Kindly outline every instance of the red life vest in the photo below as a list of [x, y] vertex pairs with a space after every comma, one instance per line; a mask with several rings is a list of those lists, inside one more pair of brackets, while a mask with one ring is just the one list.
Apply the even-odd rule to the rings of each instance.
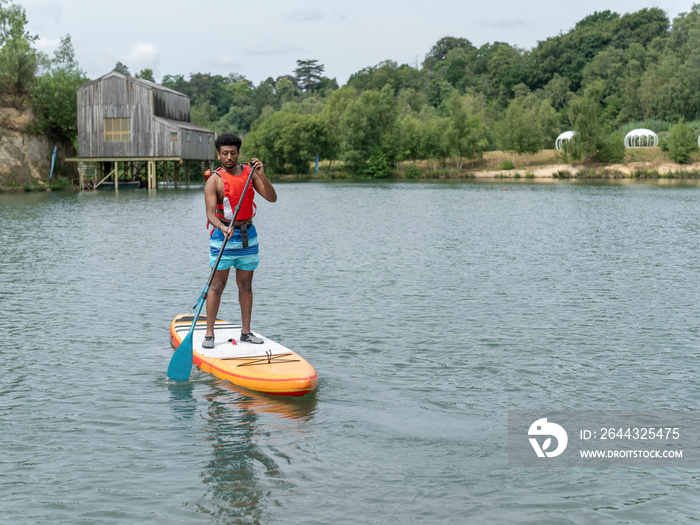
[[[242, 194], [244, 186], [251, 169], [249, 164], [242, 164], [243, 170], [241, 174], [235, 176], [230, 174], [222, 166], [213, 172], [221, 176], [224, 183], [224, 196], [223, 203], [216, 205], [216, 216], [223, 221], [231, 222], [233, 218], [233, 214]], [[256, 206], [253, 201], [255, 193], [252, 180], [251, 180], [237, 216], [235, 220], [244, 220], [251, 219], [255, 214], [256, 210]]]

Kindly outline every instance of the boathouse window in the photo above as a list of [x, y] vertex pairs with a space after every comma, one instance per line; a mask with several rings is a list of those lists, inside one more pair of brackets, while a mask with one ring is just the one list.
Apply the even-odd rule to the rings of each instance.
[[200, 136], [202, 135], [198, 136], [198, 142], [201, 143], [202, 141], [202, 136]]
[[173, 141], [178, 140], [178, 132], [170, 132], [170, 139]]
[[130, 118], [104, 118], [104, 142], [117, 142], [130, 141]]
[[186, 141], [190, 141], [190, 133], [188, 133], [190, 132], [186, 133]]

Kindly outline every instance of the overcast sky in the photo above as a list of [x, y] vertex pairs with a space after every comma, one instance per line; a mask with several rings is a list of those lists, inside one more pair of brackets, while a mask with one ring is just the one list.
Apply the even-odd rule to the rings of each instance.
[[569, 30], [580, 20], [596, 11], [611, 10], [622, 14], [656, 6], [665, 11], [671, 21], [678, 15], [691, 9], [694, 0], [635, 0], [541, 1], [503, 0], [477, 1], [353, 0], [285, 2], [281, 0], [261, 0], [246, 2], [227, 0], [118, 0], [13, 0], [26, 8], [29, 32], [39, 35], [38, 48], [51, 54], [62, 36], [70, 33], [79, 64], [91, 79], [104, 75], [120, 60], [134, 74], [145, 68], [151, 68], [158, 83], [167, 74], [210, 73], [224, 75], [240, 73], [257, 85], [264, 79], [293, 73], [298, 59], [315, 59], [325, 66], [325, 75], [344, 85], [352, 73], [386, 60], [418, 66], [435, 42], [445, 36], [468, 38], [476, 47], [499, 40], [529, 50], [540, 41]]

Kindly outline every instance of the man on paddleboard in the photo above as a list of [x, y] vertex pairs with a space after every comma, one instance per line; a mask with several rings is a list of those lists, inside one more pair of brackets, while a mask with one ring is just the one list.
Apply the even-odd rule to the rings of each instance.
[[[220, 303], [221, 296], [226, 286], [231, 268], [235, 268], [242, 322], [241, 341], [258, 344], [264, 343], [262, 339], [252, 334], [250, 326], [253, 299], [252, 286], [253, 274], [259, 263], [258, 241], [256, 229], [252, 222], [255, 211], [254, 196], [256, 192], [269, 202], [274, 202], [278, 199], [275, 189], [265, 175], [262, 162], [254, 157], [249, 164], [238, 164], [240, 149], [242, 142], [241, 138], [231, 133], [224, 133], [217, 138], [215, 145], [222, 167], [215, 170], [205, 184], [205, 203], [208, 222], [212, 227], [210, 242], [210, 263], [213, 268], [226, 235], [230, 235], [210, 287], [206, 301], [207, 329], [202, 348], [214, 348], [214, 326]], [[255, 169], [252, 180], [241, 204], [239, 212], [232, 224], [233, 213], [240, 200], [252, 165]]]

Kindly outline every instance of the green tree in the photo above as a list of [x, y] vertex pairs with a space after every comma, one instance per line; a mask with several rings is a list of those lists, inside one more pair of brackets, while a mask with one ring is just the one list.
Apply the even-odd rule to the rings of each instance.
[[165, 75], [161, 81], [161, 85], [162, 85], [186, 95], [189, 95], [189, 84], [182, 74], [178, 75]]
[[192, 105], [207, 102], [217, 109], [217, 115], [220, 117], [227, 113], [231, 105], [232, 93], [227, 88], [230, 82], [229, 78], [218, 75], [213, 75], [209, 73], [196, 73], [190, 75], [189, 84], [189, 94]]
[[37, 54], [31, 46], [38, 37], [29, 33], [26, 28], [28, 22], [26, 16], [25, 9], [21, 6], [3, 1], [0, 5], [0, 91], [19, 97], [26, 94], [34, 81], [37, 70], [38, 60]]
[[251, 93], [251, 103], [260, 114], [266, 106], [274, 107], [275, 103], [274, 82], [273, 78], [268, 78], [257, 86]]
[[419, 158], [421, 142], [421, 122], [415, 117], [411, 115], [406, 115], [397, 123], [399, 155], [398, 156], [399, 160], [411, 159], [415, 161]]
[[76, 92], [77, 88], [88, 80], [76, 61], [70, 35], [66, 35], [62, 40], [50, 63], [50, 70], [38, 77], [32, 90], [31, 97], [37, 120], [38, 131], [60, 140], [66, 139], [72, 141], [76, 146], [77, 136], [77, 99]]
[[207, 101], [200, 101], [190, 107], [190, 119], [192, 123], [210, 129], [214, 127], [214, 122], [217, 121], [217, 108]]
[[379, 63], [375, 66], [367, 67], [351, 75], [347, 83], [347, 87], [353, 87], [359, 91], [370, 90], [379, 90], [387, 86], [391, 88], [396, 92], [409, 88], [420, 89], [423, 82], [423, 74], [419, 71], [405, 64], [399, 66], [397, 62], [391, 60], [387, 60]]
[[576, 160], [581, 160], [585, 162], [595, 161], [604, 162], [621, 162], [624, 158], [624, 146], [622, 137], [610, 134], [598, 121], [599, 104], [597, 100], [598, 94], [590, 92], [582, 97], [574, 97], [569, 106], [569, 117], [576, 135], [564, 145], [565, 154]]
[[455, 37], [447, 36], [438, 40], [426, 55], [423, 64], [423, 68], [429, 70], [433, 69], [435, 65], [447, 58], [449, 52], [454, 49], [461, 49], [465, 53], [469, 53], [475, 49], [471, 42], [464, 38], [457, 38]]
[[669, 121], [676, 121], [682, 118], [691, 121], [700, 117], [700, 56], [700, 4], [695, 4], [689, 13], [683, 13], [675, 20], [668, 38], [658, 41], [662, 46], [658, 54], [658, 60], [654, 60], [657, 50], [648, 51], [648, 57], [652, 59], [643, 76], [641, 83], [640, 96], [646, 117], [654, 117]]
[[306, 92], [314, 92], [320, 83], [325, 66], [321, 64], [318, 64], [318, 60], [297, 60], [297, 67], [294, 72], [295, 76], [298, 80], [298, 83], [302, 90]]
[[229, 132], [233, 132], [241, 135], [245, 134], [253, 127], [253, 123], [259, 118], [261, 114], [253, 105], [246, 105], [240, 106], [236, 105], [232, 105], [227, 113], [217, 121], [210, 126], [219, 133]]
[[429, 105], [428, 98], [424, 90], [419, 90], [412, 88], [407, 88], [399, 91], [397, 98], [397, 103], [399, 115], [405, 115], [409, 114], [417, 116]]
[[569, 100], [573, 94], [570, 90], [570, 86], [571, 82], [557, 73], [553, 77], [544, 88], [544, 92], [548, 98], [552, 107], [556, 110], [560, 111], [566, 107]]
[[667, 36], [670, 24], [669, 20], [665, 12], [658, 8], [644, 8], [639, 11], [623, 15], [620, 19], [614, 36], [611, 43], [615, 47], [624, 49], [635, 43], [644, 47], [651, 43], [656, 38]]
[[618, 124], [644, 119], [644, 113], [641, 96], [641, 84], [645, 66], [647, 59], [647, 51], [640, 43], [633, 43], [626, 49], [627, 61], [627, 66], [623, 78], [619, 79], [620, 87], [621, 106], [617, 119]]
[[557, 136], [561, 133], [560, 124], [561, 116], [552, 106], [549, 100], [545, 98], [542, 100], [538, 100], [537, 105], [534, 109], [534, 117], [540, 126], [543, 142], [540, 149], [552, 149]]
[[27, 93], [35, 79], [37, 68], [37, 56], [26, 40], [17, 39], [6, 42], [0, 51], [0, 85], [3, 92], [19, 97]]
[[423, 123], [420, 145], [420, 157], [431, 161], [433, 165], [434, 170], [438, 164], [442, 166], [446, 165], [447, 160], [452, 154], [452, 147], [449, 134], [450, 120], [446, 117], [433, 117]]
[[266, 167], [275, 173], [305, 174], [309, 172], [310, 166], [317, 152], [324, 150], [325, 132], [320, 115], [305, 115], [293, 112], [276, 112], [259, 125], [257, 129], [248, 135], [246, 149], [265, 159]]
[[389, 163], [386, 155], [378, 145], [373, 150], [365, 166], [360, 174], [366, 177], [375, 179], [382, 178], [386, 178], [390, 172]]
[[528, 68], [528, 85], [533, 89], [543, 87], [557, 74], [570, 80], [572, 91], [577, 92], [581, 85], [583, 68], [596, 54], [607, 47], [612, 40], [619, 22], [619, 14], [608, 11], [596, 12], [577, 23], [574, 29], [567, 33], [558, 35], [539, 42], [529, 55]]
[[681, 119], [671, 130], [668, 145], [670, 158], [675, 162], [683, 164], [688, 162], [698, 149], [698, 145], [696, 141], [696, 135], [688, 123]]
[[469, 66], [470, 61], [464, 49], [459, 47], [449, 50], [444, 60], [441, 61], [435, 65], [433, 70], [435, 75], [443, 79], [456, 89], [463, 91], [471, 81], [474, 75]]
[[[622, 90], [624, 86], [622, 82], [627, 73], [627, 66], [628, 56], [623, 50], [610, 47], [600, 52], [590, 61], [586, 65], [583, 70], [583, 83], [584, 89], [589, 86], [596, 84], [600, 99], [604, 107], [622, 99], [623, 95]], [[618, 113], [612, 115], [608, 114], [609, 120], [614, 119]]]
[[130, 75], [130, 73], [128, 67], [124, 64], [119, 61], [114, 65], [113, 71], [119, 72], [120, 73], [124, 75]]
[[[358, 97], [350, 102], [340, 120], [341, 148], [344, 158], [356, 173], [362, 173], [372, 152], [378, 147], [388, 158], [390, 150], [387, 146], [391, 141], [391, 132], [396, 116], [396, 108], [393, 91], [388, 85], [380, 91], [375, 90], [362, 92]], [[394, 161], [390, 157], [389, 162]]]
[[487, 81], [487, 85], [491, 87], [491, 93], [486, 93], [492, 98], [499, 97], [502, 102], [513, 95], [513, 87], [522, 82], [526, 77], [524, 72], [523, 63], [522, 52], [518, 49], [507, 44], [496, 42], [490, 49], [491, 54], [487, 68], [488, 74]]
[[238, 106], [245, 106], [252, 103], [253, 88], [252, 83], [244, 79], [240, 79], [230, 83], [226, 86], [226, 90], [230, 92], [230, 99], [232, 104]]
[[486, 137], [486, 129], [480, 118], [476, 113], [472, 97], [460, 95], [455, 91], [448, 100], [447, 105], [450, 123], [448, 137], [452, 153], [456, 156], [457, 169], [461, 169], [464, 158], [472, 160], [481, 156], [487, 144]]
[[140, 72], [136, 74], [136, 78], [148, 81], [155, 83], [156, 82], [154, 76], [153, 72], [150, 68], [145, 68], [140, 71]]
[[597, 101], [592, 97], [583, 97], [577, 96], [572, 99], [569, 105], [569, 117], [576, 135], [568, 142], [564, 146], [564, 152], [575, 160], [592, 160], [598, 150], [598, 145], [601, 139], [602, 132], [597, 120], [599, 105]]
[[331, 169], [333, 160], [339, 160], [341, 153], [342, 134], [341, 133], [341, 120], [351, 102], [356, 98], [357, 94], [355, 89], [346, 86], [335, 91], [333, 91], [326, 101], [321, 116], [324, 127], [327, 132], [327, 150], [324, 157], [331, 161], [328, 168]]
[[26, 11], [22, 6], [7, 2], [7, 0], [2, 0], [0, 3], [0, 47], [13, 40], [23, 40], [32, 45], [37, 40], [38, 36], [29, 33], [26, 28], [28, 21], [26, 17]]
[[538, 105], [526, 107], [524, 97], [511, 101], [501, 120], [497, 122], [495, 127], [497, 140], [501, 150], [513, 152], [513, 163], [515, 163], [515, 154], [533, 155], [542, 149], [544, 140], [546, 123], [540, 115], [540, 111], [547, 112], [548, 105]]
[[[227, 132], [234, 132], [240, 134], [246, 134], [251, 128], [253, 124], [260, 116], [263, 108], [259, 108], [254, 104], [253, 97], [254, 91], [252, 83], [239, 75], [229, 75], [225, 89], [225, 95], [224, 100], [229, 102], [225, 113], [219, 120], [212, 124], [212, 128], [220, 133]], [[274, 101], [274, 94], [270, 100]]]
[[60, 41], [59, 47], [54, 52], [54, 54], [51, 60], [51, 68], [76, 71], [82, 71], [75, 57], [75, 53], [70, 34], [66, 34]]
[[427, 96], [430, 103], [436, 108], [442, 105], [444, 101], [449, 99], [455, 89], [451, 84], [444, 79], [437, 76], [432, 78], [427, 90]]
[[278, 103], [280, 106], [286, 102], [288, 102], [294, 99], [295, 89], [293, 82], [289, 79], [285, 77], [280, 77], [277, 81], [275, 85], [275, 92]]
[[336, 79], [323, 76], [320, 80], [317, 87], [317, 91], [324, 97], [329, 95], [335, 90], [339, 89], [339, 85]]

